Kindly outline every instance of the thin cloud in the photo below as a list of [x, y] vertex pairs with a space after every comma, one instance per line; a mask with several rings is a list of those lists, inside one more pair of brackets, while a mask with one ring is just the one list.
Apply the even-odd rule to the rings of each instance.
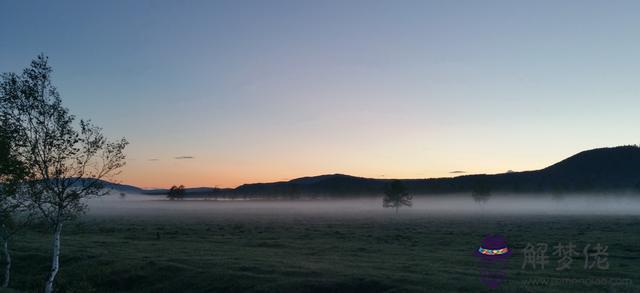
[[192, 156], [177, 156], [179, 157], [175, 157], [175, 159], [180, 159], [178, 160], [183, 159], [194, 159], [194, 157]]
[[466, 171], [456, 170], [457, 171], [452, 171], [448, 173], [455, 174], [459, 174], [466, 173]]
[[159, 161], [159, 159], [157, 158], [150, 158], [152, 159], [148, 159], [148, 161]]

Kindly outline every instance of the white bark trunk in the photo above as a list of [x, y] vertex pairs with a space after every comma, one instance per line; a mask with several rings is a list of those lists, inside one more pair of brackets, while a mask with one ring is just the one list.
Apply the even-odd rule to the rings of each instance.
[[58, 223], [55, 228], [53, 241], [52, 248], [52, 262], [51, 269], [45, 288], [45, 293], [53, 293], [54, 284], [55, 278], [59, 270], [60, 241], [60, 237], [62, 229], [62, 223]]
[[11, 263], [11, 258], [8, 246], [8, 239], [5, 239], [3, 244], [4, 256], [4, 262], [5, 266], [4, 279], [2, 285], [3, 288], [7, 288], [9, 284], [10, 279]]

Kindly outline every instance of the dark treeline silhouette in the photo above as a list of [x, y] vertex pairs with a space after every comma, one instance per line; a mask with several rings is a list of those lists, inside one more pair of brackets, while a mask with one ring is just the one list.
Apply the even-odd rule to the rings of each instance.
[[178, 185], [180, 186], [173, 185], [169, 190], [167, 194], [167, 197], [171, 200], [180, 200], [184, 198], [185, 194], [185, 186], [183, 185]]
[[[566, 194], [584, 192], [600, 192], [633, 191], [640, 192], [640, 146], [620, 146], [618, 147], [593, 149], [579, 153], [551, 166], [540, 170], [520, 172], [512, 172], [490, 175], [483, 174], [462, 176], [450, 178], [416, 179], [404, 179], [400, 180], [413, 195], [456, 193], [476, 193], [478, 199], [482, 198], [483, 194], [503, 192], [516, 193], [541, 193]], [[185, 197], [208, 197], [213, 199], [262, 198], [276, 198], [291, 199], [329, 197], [334, 198], [357, 196], [370, 196], [379, 194], [392, 179], [377, 179], [357, 177], [340, 174], [334, 174], [311, 177], [305, 177], [283, 182], [246, 184], [233, 189], [215, 188], [185, 189]], [[167, 194], [167, 190], [146, 191], [147, 194]]]

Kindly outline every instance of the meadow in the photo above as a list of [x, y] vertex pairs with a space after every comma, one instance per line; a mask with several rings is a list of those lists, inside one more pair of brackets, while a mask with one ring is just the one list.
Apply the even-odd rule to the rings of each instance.
[[[120, 204], [114, 200], [110, 212], [96, 210], [65, 227], [62, 239], [61, 269], [57, 285], [59, 292], [515, 292], [640, 292], [640, 216], [627, 214], [550, 214], [482, 212], [462, 213], [427, 211], [418, 207], [401, 209], [398, 215], [378, 207], [378, 199], [371, 199], [369, 208], [353, 208], [365, 206], [360, 202], [307, 201], [299, 203], [268, 201], [260, 209], [253, 202], [186, 201], [182, 202], [154, 201], [151, 209], [130, 208], [147, 202]], [[11, 287], [24, 292], [40, 292], [49, 266], [51, 235], [43, 226], [34, 225], [17, 235], [12, 247], [14, 264]], [[505, 237], [514, 253], [509, 257], [506, 281], [496, 289], [490, 289], [481, 282], [478, 261], [473, 252], [487, 233], [499, 233]], [[526, 243], [549, 243], [548, 262], [544, 269], [522, 268]], [[598, 243], [608, 246], [608, 269], [584, 269], [583, 246]], [[551, 247], [559, 242], [576, 244], [578, 253], [569, 270], [556, 271], [558, 257], [554, 256]]]

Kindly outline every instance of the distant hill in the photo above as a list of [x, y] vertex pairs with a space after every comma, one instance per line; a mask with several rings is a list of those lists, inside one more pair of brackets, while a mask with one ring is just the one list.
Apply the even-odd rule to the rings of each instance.
[[[584, 151], [543, 169], [531, 171], [496, 174], [489, 175], [485, 174], [467, 175], [449, 178], [415, 179], [401, 179], [410, 192], [416, 194], [462, 193], [471, 191], [478, 186], [487, 186], [494, 192], [528, 193], [533, 192], [566, 193], [596, 191], [640, 191], [640, 146], [620, 146], [618, 147], [602, 148]], [[358, 177], [341, 174], [331, 174], [294, 179], [280, 182], [245, 184], [233, 189], [222, 189], [205, 187], [187, 188], [187, 196], [262, 197], [280, 197], [295, 198], [305, 196], [323, 196], [338, 197], [380, 194], [390, 179], [377, 179]], [[167, 194], [167, 189], [145, 190], [128, 185], [112, 184], [113, 189], [160, 195]]]
[[[520, 172], [512, 172], [489, 175], [485, 174], [467, 175], [450, 178], [416, 179], [402, 179], [409, 191], [415, 194], [425, 194], [470, 192], [478, 185], [488, 185], [494, 192], [512, 192], [516, 193], [537, 192], [566, 193], [592, 191], [640, 191], [640, 148], [636, 146], [619, 146], [621, 147], [602, 148], [584, 151], [546, 168], [540, 170]], [[314, 194], [339, 196], [349, 194], [355, 195], [364, 194], [381, 193], [385, 185], [391, 179], [375, 179], [356, 177], [340, 174], [300, 178], [285, 182], [246, 184], [234, 189], [236, 193], [243, 195], [279, 195]]]
[[[131, 185], [122, 184], [114, 183], [102, 180], [100, 180], [105, 188], [114, 190], [119, 192], [132, 193], [143, 193], [145, 190], [141, 188]], [[79, 182], [78, 185], [82, 185], [82, 182]]]
[[343, 194], [364, 194], [379, 193], [384, 186], [385, 182], [384, 180], [357, 177], [341, 174], [333, 174], [331, 175], [324, 175], [312, 177], [304, 177], [285, 182], [246, 184], [238, 187], [233, 191], [242, 195], [259, 195], [274, 194], [290, 195], [294, 196], [300, 194], [338, 195]]
[[135, 186], [123, 184], [118, 184], [114, 183], [106, 182], [104, 187], [108, 188], [122, 192], [135, 193], [140, 193], [144, 191], [143, 189]]

